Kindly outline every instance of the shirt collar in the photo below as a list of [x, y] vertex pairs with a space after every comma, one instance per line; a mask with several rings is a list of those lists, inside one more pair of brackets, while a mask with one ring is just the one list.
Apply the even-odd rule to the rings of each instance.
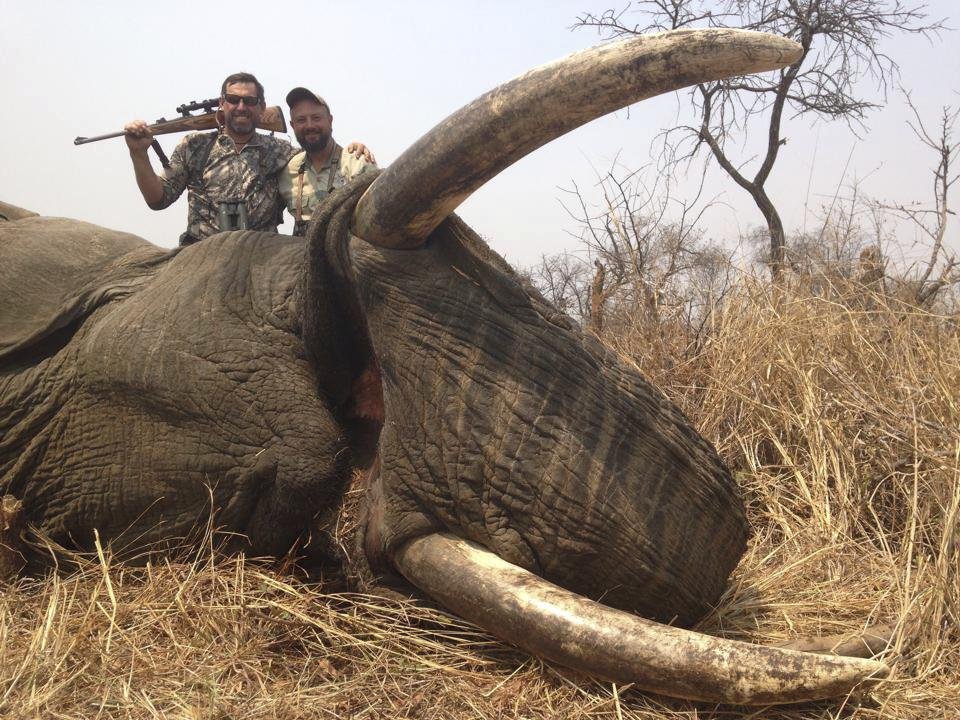
[[[302, 151], [303, 155], [303, 158], [298, 169], [298, 173], [310, 171], [315, 172], [319, 172], [314, 169], [309, 156], [306, 151]], [[342, 148], [333, 140], [333, 150], [325, 163], [320, 169], [321, 172], [324, 168], [330, 167], [333, 163], [334, 159], [338, 157], [342, 152]]]
[[[231, 137], [222, 131], [218, 137], [218, 144], [224, 147], [236, 147], [235, 143]], [[248, 147], [255, 147], [262, 144], [261, 138], [261, 134], [255, 132], [249, 141], [244, 145], [244, 149]]]

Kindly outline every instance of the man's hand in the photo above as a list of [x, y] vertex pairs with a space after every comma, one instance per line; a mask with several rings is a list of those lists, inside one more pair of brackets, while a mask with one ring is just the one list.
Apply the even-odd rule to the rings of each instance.
[[375, 158], [371, 151], [364, 144], [357, 142], [351, 142], [346, 148], [346, 152], [353, 155], [358, 159], [365, 159], [368, 163], [376, 164]]
[[163, 184], [153, 169], [147, 151], [153, 141], [153, 136], [146, 123], [142, 120], [136, 120], [124, 125], [125, 140], [128, 147], [138, 186], [145, 201], [151, 208], [158, 209], [158, 205], [163, 197]]
[[154, 138], [148, 127], [147, 123], [142, 120], [135, 120], [124, 125], [125, 140], [128, 147], [131, 152], [145, 152], [151, 145]]

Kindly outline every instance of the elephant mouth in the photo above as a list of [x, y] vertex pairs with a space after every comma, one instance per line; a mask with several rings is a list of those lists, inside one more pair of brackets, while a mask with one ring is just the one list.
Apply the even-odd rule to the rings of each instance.
[[[363, 367], [359, 376], [323, 378], [328, 393], [347, 418], [368, 423], [380, 446], [384, 464], [403, 465], [406, 446], [432, 447], [439, 441], [432, 437], [407, 438], [397, 428], [399, 415], [421, 412], [407, 399], [383, 390], [399, 375], [418, 372], [395, 362], [375, 346], [386, 329], [401, 333], [388, 286], [362, 285], [357, 278], [379, 262], [450, 236], [433, 232], [469, 194], [525, 154], [584, 123], [635, 101], [697, 83], [782, 67], [799, 59], [800, 47], [785, 39], [746, 30], [674, 31], [606, 45], [536, 69], [493, 90], [441, 122], [363, 190], [368, 181], [351, 186], [360, 199], [320, 210], [309, 234], [304, 319], [305, 345], [317, 360], [316, 367]], [[675, 697], [745, 704], [789, 703], [840, 695], [868, 678], [884, 678], [889, 671], [882, 663], [866, 659], [833, 657], [722, 640], [656, 622], [598, 603], [529, 571], [547, 566], [550, 561], [522, 543], [476, 543], [476, 537], [494, 537], [513, 529], [497, 526], [493, 535], [458, 529], [459, 509], [451, 509], [444, 520], [429, 512], [417, 512], [423, 498], [408, 499], [403, 522], [390, 514], [398, 493], [376, 473], [369, 492], [364, 546], [372, 564], [387, 563], [432, 598], [496, 635], [539, 655], [596, 676]], [[327, 306], [332, 292], [335, 299], [349, 298], [332, 329], [319, 308]], [[443, 481], [469, 487], [472, 479], [446, 475]], [[325, 342], [329, 332], [353, 339], [344, 343]], [[458, 272], [461, 257], [443, 256]], [[679, 460], [671, 457], [664, 470], [672, 470]], [[431, 405], [444, 411], [442, 397]]]

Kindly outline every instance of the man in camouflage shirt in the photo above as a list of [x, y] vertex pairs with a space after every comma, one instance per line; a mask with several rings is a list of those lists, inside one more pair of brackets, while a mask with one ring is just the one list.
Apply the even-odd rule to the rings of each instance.
[[[153, 138], [145, 122], [139, 120], [125, 125], [126, 139], [139, 188], [148, 206], [155, 210], [164, 209], [177, 200], [184, 190], [188, 188], [188, 227], [180, 239], [180, 245], [192, 244], [224, 229], [238, 228], [238, 203], [243, 203], [246, 229], [275, 231], [282, 220], [283, 203], [279, 194], [279, 175], [295, 152], [288, 141], [257, 133], [255, 129], [265, 106], [263, 85], [250, 73], [236, 73], [226, 78], [222, 85], [220, 98], [221, 132], [191, 134], [179, 143], [171, 157], [170, 166], [160, 177], [153, 171], [147, 152]], [[222, 208], [232, 212], [230, 227], [221, 228], [220, 219]]]

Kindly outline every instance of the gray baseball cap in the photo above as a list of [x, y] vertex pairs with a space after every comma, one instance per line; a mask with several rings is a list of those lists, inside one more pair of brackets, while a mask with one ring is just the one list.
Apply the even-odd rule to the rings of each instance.
[[308, 89], [303, 87], [294, 87], [286, 96], [286, 102], [291, 109], [298, 102], [306, 99], [311, 100], [326, 107], [328, 112], [330, 112], [330, 106], [319, 94], [315, 93]]

